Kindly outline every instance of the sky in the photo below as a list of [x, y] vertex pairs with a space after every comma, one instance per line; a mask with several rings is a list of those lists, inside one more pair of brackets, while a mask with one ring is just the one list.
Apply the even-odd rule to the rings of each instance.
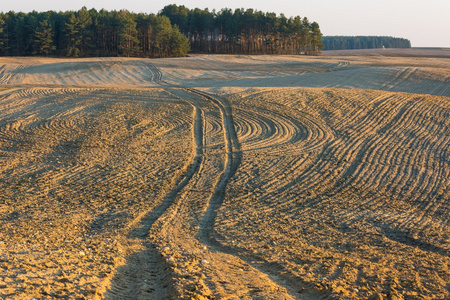
[[115, 10], [126, 9], [133, 12], [157, 13], [165, 6], [171, 4], [184, 5], [188, 8], [206, 8], [219, 10], [223, 8], [251, 8], [265, 12], [284, 13], [287, 17], [296, 16], [306, 17], [311, 21], [318, 21], [323, 35], [364, 35], [391, 36], [409, 39], [414, 47], [450, 47], [450, 0], [310, 0], [306, 1], [302, 0], [229, 0], [225, 1], [213, 0], [208, 1], [202, 0], [124, 0], [0, 0], [0, 11], [5, 12], [11, 11], [22, 12], [55, 10], [55, 11], [78, 10], [84, 6], [88, 8]]

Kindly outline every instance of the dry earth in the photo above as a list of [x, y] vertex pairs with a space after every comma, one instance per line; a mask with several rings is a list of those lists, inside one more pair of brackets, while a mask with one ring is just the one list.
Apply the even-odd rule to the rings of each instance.
[[327, 299], [448, 299], [450, 295], [450, 50], [405, 50], [328, 53], [319, 57], [279, 56], [201, 56], [157, 60], [113, 58], [78, 59], [0, 58], [0, 298], [5, 299]]

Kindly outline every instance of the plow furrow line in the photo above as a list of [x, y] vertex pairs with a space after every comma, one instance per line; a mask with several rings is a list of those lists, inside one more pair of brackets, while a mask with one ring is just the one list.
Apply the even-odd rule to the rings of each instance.
[[[217, 213], [217, 210], [221, 205], [223, 201], [227, 184], [230, 179], [236, 172], [239, 167], [242, 155], [240, 152], [240, 145], [237, 138], [231, 113], [231, 108], [226, 106], [220, 101], [205, 93], [192, 89], [186, 89], [187, 91], [201, 96], [213, 102], [220, 110], [222, 122], [222, 126], [224, 129], [224, 137], [226, 149], [225, 162], [225, 168], [220, 177], [217, 184], [214, 189], [214, 192], [208, 201], [208, 206], [206, 211], [200, 224], [200, 236], [202, 241], [207, 244], [212, 244], [212, 239], [211, 234]], [[232, 151], [234, 147], [237, 151]]]
[[[117, 270], [117, 273], [113, 279], [111, 287], [105, 295], [107, 299], [168, 299], [173, 292], [171, 285], [172, 276], [170, 274], [170, 270], [155, 245], [150, 242], [145, 242], [145, 251], [130, 256], [127, 260], [127, 265]], [[153, 224], [174, 206], [179, 206], [177, 199], [201, 167], [203, 142], [203, 118], [201, 109], [191, 102], [187, 101], [194, 109], [193, 139], [194, 143], [193, 156], [191, 161], [183, 175], [176, 180], [174, 187], [164, 198], [161, 204], [150, 212], [137, 218], [131, 225], [137, 228], [131, 231], [131, 236], [147, 239], [149, 233]]]
[[[277, 263], [266, 261], [260, 257], [246, 252], [239, 248], [235, 248], [228, 246], [224, 246], [214, 237], [214, 226], [217, 213], [223, 202], [227, 188], [227, 184], [236, 173], [241, 164], [242, 156], [241, 146], [238, 140], [235, 128], [230, 104], [225, 100], [220, 100], [207, 94], [197, 90], [189, 89], [189, 91], [202, 96], [208, 99], [217, 105], [221, 112], [224, 131], [224, 136], [227, 151], [225, 168], [220, 176], [220, 178], [214, 189], [214, 191], [208, 201], [208, 207], [200, 223], [199, 236], [201, 242], [207, 245], [216, 251], [239, 257], [249, 265], [262, 273], [267, 275], [274, 283], [287, 290], [289, 296], [299, 299], [327, 299], [329, 295], [325, 292], [318, 292], [313, 286], [306, 283], [300, 278], [293, 275], [288, 272], [284, 272], [285, 268]], [[302, 290], [302, 295], [297, 291]]]

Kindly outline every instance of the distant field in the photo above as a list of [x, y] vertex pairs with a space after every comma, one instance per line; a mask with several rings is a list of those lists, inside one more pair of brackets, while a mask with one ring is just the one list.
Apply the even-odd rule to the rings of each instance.
[[0, 263], [0, 297], [6, 299], [96, 299], [163, 299], [167, 298], [206, 299], [361, 299], [449, 299], [450, 265], [450, 55], [448, 49], [411, 49], [327, 51], [318, 57], [203, 55], [172, 59], [96, 58], [82, 59], [0, 58]]
[[398, 57], [408, 57], [443, 58], [450, 58], [450, 48], [404, 48], [400, 49], [390, 48], [384, 49], [371, 49], [349, 50], [335, 50], [323, 51], [322, 54], [326, 56], [352, 55], [378, 55]]

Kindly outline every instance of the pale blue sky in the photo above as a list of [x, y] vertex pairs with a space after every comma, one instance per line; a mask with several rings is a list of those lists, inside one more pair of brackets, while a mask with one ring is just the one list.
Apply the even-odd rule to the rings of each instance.
[[284, 13], [287, 17], [299, 15], [302, 17], [306, 16], [309, 20], [318, 22], [324, 35], [386, 35], [410, 39], [413, 47], [450, 47], [450, 0], [310, 0], [306, 1], [298, 0], [248, 0], [244, 1], [230, 0], [226, 1], [176, 0], [167, 1], [143, 0], [16, 0], [0, 0], [0, 11], [6, 12], [10, 10], [28, 12], [34, 10], [38, 11], [55, 10], [77, 10], [84, 6], [97, 9], [118, 10], [124, 8], [134, 12], [156, 13], [166, 5], [171, 4], [184, 5], [189, 8], [199, 7], [219, 10], [225, 7], [233, 9], [238, 8], [252, 8], [266, 12]]

